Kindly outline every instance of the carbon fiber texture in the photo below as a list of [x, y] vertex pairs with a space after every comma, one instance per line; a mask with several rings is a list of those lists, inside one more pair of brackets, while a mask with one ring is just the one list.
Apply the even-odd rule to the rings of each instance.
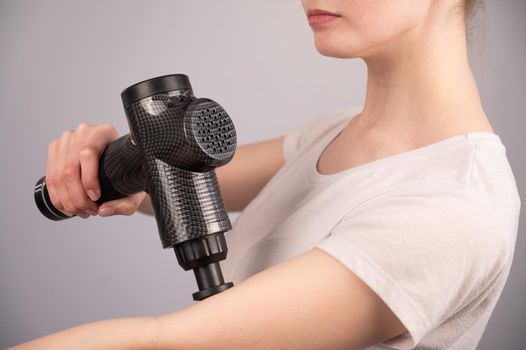
[[144, 178], [143, 167], [145, 158], [143, 154], [133, 143], [130, 134], [126, 134], [111, 143], [106, 149], [103, 155], [104, 169], [106, 176], [110, 181], [114, 188], [121, 193], [128, 195], [146, 190]]
[[215, 172], [214, 170], [203, 172], [194, 172], [171, 166], [160, 160], [154, 159], [147, 162], [148, 173], [147, 177], [148, 191], [151, 197], [160, 236], [164, 249], [182, 242], [218, 232], [224, 232], [231, 229], [230, 220], [224, 207]]
[[231, 119], [221, 106], [212, 100], [203, 98], [196, 99], [190, 90], [182, 89], [159, 94], [136, 101], [124, 107], [131, 133], [114, 141], [105, 152], [104, 166], [106, 175], [117, 191], [127, 194], [131, 194], [144, 190], [150, 195], [163, 248], [172, 247], [179, 243], [214, 233], [228, 231], [231, 226], [223, 201], [214, 169], [227, 163], [233, 157], [236, 147], [236, 133]]
[[125, 107], [133, 141], [143, 152], [146, 157], [157, 159], [186, 170], [197, 171], [206, 171], [225, 164], [232, 158], [236, 148], [236, 133], [232, 122], [228, 115], [220, 105], [210, 99], [202, 98], [198, 99], [188, 98], [187, 94], [174, 95], [173, 92], [169, 92], [142, 99], [132, 103]]

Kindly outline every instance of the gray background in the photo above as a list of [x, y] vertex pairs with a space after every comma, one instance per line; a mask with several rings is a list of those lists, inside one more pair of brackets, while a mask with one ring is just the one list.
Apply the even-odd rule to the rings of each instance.
[[[114, 124], [120, 133], [127, 133], [127, 128], [119, 95], [122, 89], [143, 79], [170, 73], [185, 73], [190, 76], [196, 95], [210, 97], [222, 104], [234, 120], [241, 144], [278, 136], [328, 111], [363, 102], [365, 87], [365, 66], [361, 61], [326, 58], [317, 53], [299, 1], [268, 0], [262, 1], [41, 1], [0, 1], [0, 151], [2, 160], [0, 214], [0, 344], [1, 348], [83, 323], [108, 318], [158, 314], [192, 305], [191, 295], [196, 289], [193, 274], [180, 270], [172, 250], [162, 250], [154, 219], [142, 214], [126, 217], [74, 219], [58, 223], [45, 220], [34, 207], [32, 189], [36, 179], [44, 174], [48, 143], [66, 129], [73, 129], [81, 122]], [[472, 63], [487, 112], [496, 131], [502, 138], [520, 190], [526, 186], [526, 167], [522, 152], [525, 148], [526, 70], [526, 0], [489, 0], [486, 6], [484, 30], [479, 28], [472, 50]], [[524, 225], [521, 225], [511, 275], [478, 349], [520, 349], [526, 344], [526, 289]]]

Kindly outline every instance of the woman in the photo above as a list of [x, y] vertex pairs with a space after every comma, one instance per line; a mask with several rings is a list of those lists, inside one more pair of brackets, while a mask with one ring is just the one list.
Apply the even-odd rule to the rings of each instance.
[[[362, 58], [368, 67], [367, 96], [363, 107], [339, 110], [278, 138], [240, 147], [231, 163], [216, 170], [228, 211], [243, 211], [228, 234], [229, 256], [222, 264], [226, 278], [235, 282], [235, 287], [182, 310], [161, 316], [107, 320], [75, 327], [16, 347], [22, 349], [44, 348], [106, 349], [429, 349], [475, 349], [508, 276], [514, 251], [520, 200], [503, 144], [485, 115], [467, 57], [466, 21], [477, 2], [472, 0], [407, 0], [385, 1], [343, 0], [303, 0], [303, 7], [314, 33], [316, 49], [323, 55], [341, 58]], [[132, 214], [137, 208], [147, 213], [150, 209], [144, 193], [98, 206], [93, 202], [100, 194], [96, 175], [98, 158], [107, 144], [118, 136], [111, 126], [82, 125], [50, 143], [46, 182], [54, 205], [67, 214], [88, 217], [92, 215]]]

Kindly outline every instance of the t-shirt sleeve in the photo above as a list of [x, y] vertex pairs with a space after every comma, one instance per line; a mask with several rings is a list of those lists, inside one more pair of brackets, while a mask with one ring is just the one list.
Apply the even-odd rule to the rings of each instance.
[[302, 143], [301, 140], [302, 132], [305, 132], [304, 128], [297, 128], [286, 133], [283, 142], [283, 155], [285, 162], [289, 161], [299, 150]]
[[367, 200], [350, 211], [317, 246], [336, 258], [351, 270], [379, 296], [406, 327], [407, 332], [383, 343], [397, 349], [412, 349], [433, 329], [484, 293], [495, 281], [512, 255], [497, 218], [489, 205], [479, 204], [466, 189], [450, 190], [444, 188], [443, 192], [423, 191], [416, 190], [380, 196]]

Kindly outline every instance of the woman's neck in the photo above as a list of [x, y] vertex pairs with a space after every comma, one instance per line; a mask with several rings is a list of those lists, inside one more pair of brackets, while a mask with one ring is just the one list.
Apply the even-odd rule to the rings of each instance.
[[389, 42], [390, 47], [382, 47], [381, 54], [372, 53], [363, 59], [367, 65], [368, 74], [366, 98], [363, 112], [355, 122], [364, 133], [370, 130], [400, 137], [429, 137], [472, 131], [477, 128], [481, 131], [491, 131], [491, 127], [484, 113], [477, 86], [468, 61], [465, 31], [462, 23], [440, 23], [446, 16], [430, 18], [417, 30], [407, 32], [395, 42]]

